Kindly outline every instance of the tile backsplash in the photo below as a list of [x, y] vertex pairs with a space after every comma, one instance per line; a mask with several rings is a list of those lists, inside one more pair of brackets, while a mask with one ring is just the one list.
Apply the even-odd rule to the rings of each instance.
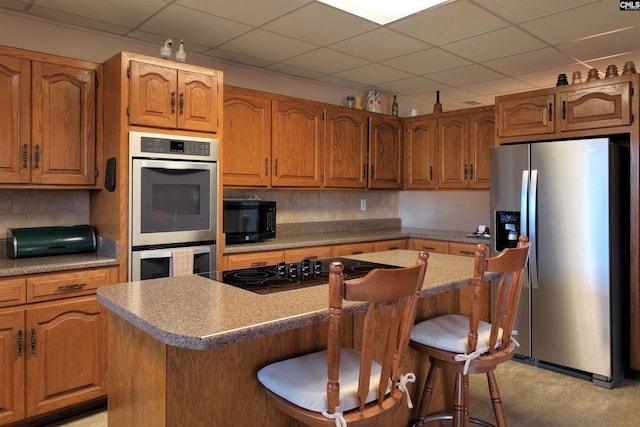
[[0, 237], [5, 237], [7, 228], [39, 227], [48, 226], [66, 226], [82, 224], [88, 224], [90, 211], [89, 200], [89, 190], [31, 190], [22, 189], [18, 190], [0, 190]]
[[[300, 223], [324, 221], [357, 220], [372, 219], [397, 218], [399, 210], [399, 197], [397, 191], [345, 191], [281, 190], [237, 190], [225, 189], [224, 197], [232, 198], [256, 196], [264, 200], [272, 200], [277, 202], [277, 220], [278, 224], [289, 223]], [[366, 200], [366, 210], [361, 210], [361, 199]]]

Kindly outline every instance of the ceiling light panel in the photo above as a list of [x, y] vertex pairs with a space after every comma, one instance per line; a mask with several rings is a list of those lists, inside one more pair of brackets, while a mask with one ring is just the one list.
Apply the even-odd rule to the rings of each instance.
[[439, 4], [444, 3], [449, 0], [404, 0], [400, 1], [378, 0], [318, 0], [321, 2], [373, 22], [383, 25], [432, 7]]

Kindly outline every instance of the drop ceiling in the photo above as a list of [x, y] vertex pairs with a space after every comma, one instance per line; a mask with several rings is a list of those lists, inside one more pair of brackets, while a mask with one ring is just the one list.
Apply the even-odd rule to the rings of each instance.
[[640, 11], [621, 11], [617, 0], [452, 0], [445, 4], [382, 26], [312, 0], [0, 0], [0, 8], [156, 44], [159, 48], [166, 38], [172, 38], [176, 47], [179, 40], [184, 40], [188, 54], [210, 56], [220, 60], [317, 81], [355, 93], [376, 89], [388, 96], [397, 94], [401, 100], [417, 105], [433, 105], [436, 89], [446, 110], [492, 104], [496, 95], [554, 86], [559, 73], [566, 73], [570, 81], [573, 71], [581, 71], [584, 80], [590, 68], [597, 68], [603, 77], [607, 66], [613, 63], [621, 72], [625, 62], [633, 61], [640, 66]]

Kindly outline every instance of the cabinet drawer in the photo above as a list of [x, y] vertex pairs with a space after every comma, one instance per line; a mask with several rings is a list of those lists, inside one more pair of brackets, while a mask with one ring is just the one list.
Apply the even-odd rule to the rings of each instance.
[[553, 93], [544, 95], [528, 97], [517, 97], [514, 99], [496, 100], [497, 133], [498, 137], [504, 137], [534, 135], [553, 133], [555, 129], [553, 118], [553, 106], [555, 102], [555, 97]]
[[373, 252], [373, 242], [365, 242], [363, 243], [346, 244], [338, 245], [334, 246], [334, 256], [338, 257], [366, 253]]
[[416, 250], [425, 250], [429, 252], [437, 253], [441, 253], [445, 254], [448, 253], [448, 243], [445, 241], [426, 239], [413, 238], [410, 242], [410, 248]]
[[94, 294], [98, 287], [106, 284], [111, 283], [111, 269], [105, 268], [103, 269], [83, 270], [52, 274], [35, 275], [31, 275], [26, 278], [27, 284], [27, 303], [36, 302], [69, 297]]
[[296, 263], [301, 261], [304, 259], [308, 259], [312, 260], [319, 259], [330, 258], [332, 255], [332, 246], [321, 246], [317, 247], [310, 247], [295, 249], [285, 250], [285, 263]]
[[226, 256], [226, 269], [231, 270], [247, 268], [277, 264], [279, 262], [284, 261], [284, 251], [266, 251], [264, 252], [246, 253], [230, 255]]
[[0, 280], [0, 307], [24, 304], [26, 301], [26, 293], [25, 278], [8, 278]]
[[449, 242], [449, 254], [453, 255], [470, 256], [474, 256], [477, 248], [477, 244], [471, 244], [461, 243]]
[[388, 240], [384, 241], [374, 242], [373, 247], [373, 251], [380, 251], [400, 249], [407, 249], [407, 239], [395, 239], [393, 240]]

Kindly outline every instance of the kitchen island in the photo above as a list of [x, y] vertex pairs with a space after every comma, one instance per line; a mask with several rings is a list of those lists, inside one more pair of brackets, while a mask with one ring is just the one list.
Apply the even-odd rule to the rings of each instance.
[[[192, 275], [105, 286], [98, 289], [98, 299], [109, 311], [109, 425], [162, 426], [289, 426], [289, 419], [270, 405], [256, 377], [257, 370], [271, 362], [322, 348], [326, 342], [328, 310], [328, 284], [267, 295], [259, 295], [199, 276]], [[456, 310], [458, 306], [458, 289], [471, 283], [473, 258], [439, 254], [431, 254], [417, 315], [417, 321]], [[350, 256], [350, 258], [400, 266], [413, 265], [417, 259], [417, 251], [396, 250]], [[359, 331], [351, 326], [351, 316], [361, 316], [363, 307], [357, 303], [345, 304], [345, 322], [354, 337]], [[422, 382], [425, 374], [419, 364], [417, 354], [411, 350], [407, 358], [405, 371], [414, 371]], [[404, 407], [381, 425], [405, 425], [410, 417], [409, 409]]]

